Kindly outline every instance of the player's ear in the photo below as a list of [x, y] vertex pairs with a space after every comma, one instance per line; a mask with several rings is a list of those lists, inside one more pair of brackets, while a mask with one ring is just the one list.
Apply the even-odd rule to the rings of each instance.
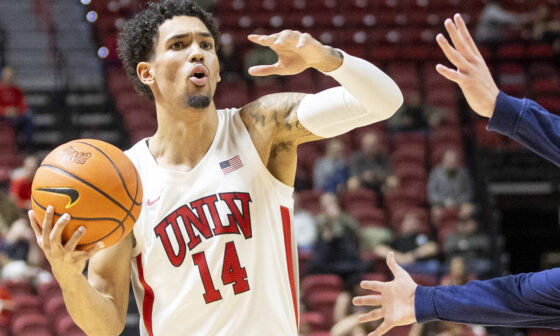
[[137, 74], [141, 82], [146, 85], [150, 85], [154, 83], [153, 71], [149, 62], [139, 62], [137, 66]]

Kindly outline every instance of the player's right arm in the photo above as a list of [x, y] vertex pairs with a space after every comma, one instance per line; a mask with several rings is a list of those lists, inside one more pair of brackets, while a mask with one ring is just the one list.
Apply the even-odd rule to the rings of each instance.
[[[78, 229], [65, 245], [61, 243], [61, 235], [66, 225], [70, 220], [69, 215], [61, 216], [57, 222], [53, 224], [53, 208], [48, 206], [42, 226], [40, 226], [32, 210], [28, 213], [39, 245], [44, 252], [51, 266], [53, 274], [62, 288], [64, 299], [67, 309], [75, 323], [88, 335], [118, 335], [124, 328], [128, 303], [130, 276], [130, 261], [132, 254], [132, 234], [112, 247], [102, 250], [102, 244], [98, 244], [90, 250], [84, 251], [75, 250], [77, 245], [86, 230]], [[90, 258], [88, 279], [82, 274], [85, 264]]]
[[467, 29], [462, 17], [458, 14], [452, 19], [445, 20], [445, 26], [453, 43], [453, 47], [441, 33], [437, 37], [437, 41], [447, 58], [458, 69], [451, 69], [440, 64], [435, 68], [438, 72], [448, 79], [458, 84], [471, 108], [479, 115], [490, 119], [487, 129], [495, 131], [514, 139], [541, 156], [560, 166], [560, 117], [549, 112], [535, 102], [526, 98], [520, 99], [509, 96], [498, 89], [484, 60]]

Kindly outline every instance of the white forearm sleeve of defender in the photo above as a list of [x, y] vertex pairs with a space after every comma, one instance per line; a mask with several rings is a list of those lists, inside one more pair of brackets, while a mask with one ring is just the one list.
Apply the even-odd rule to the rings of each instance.
[[376, 66], [362, 59], [347, 54], [342, 51], [344, 57], [342, 65], [334, 71], [325, 73], [339, 82], [342, 86], [325, 90], [318, 93], [305, 96], [300, 103], [296, 112], [299, 120], [305, 128], [314, 134], [326, 138], [333, 137], [347, 132], [355, 128], [371, 124], [391, 117], [403, 103], [402, 93], [394, 81]]

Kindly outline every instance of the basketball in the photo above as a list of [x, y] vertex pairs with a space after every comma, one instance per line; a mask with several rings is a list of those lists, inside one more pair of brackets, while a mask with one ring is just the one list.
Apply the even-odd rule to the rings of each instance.
[[140, 179], [135, 167], [125, 154], [115, 146], [99, 140], [87, 139], [81, 139], [68, 142], [56, 148], [48, 154], [39, 167], [33, 179], [31, 203], [39, 224], [42, 225], [47, 206], [52, 205], [54, 209], [53, 225], [65, 213], [72, 215], [61, 236], [64, 244], [81, 225], [87, 229], [76, 247], [79, 250], [86, 250], [103, 241], [106, 247], [116, 244], [131, 231], [141, 211], [143, 191]]

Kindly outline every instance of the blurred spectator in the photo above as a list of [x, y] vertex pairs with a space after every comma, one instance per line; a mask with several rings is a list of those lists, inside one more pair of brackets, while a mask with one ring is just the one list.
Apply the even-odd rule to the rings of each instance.
[[355, 283], [362, 273], [364, 266], [360, 258], [359, 246], [357, 232], [358, 224], [352, 217], [340, 209], [339, 203], [336, 195], [331, 193], [325, 193], [320, 198], [322, 212], [317, 218], [317, 225], [318, 233], [317, 240], [314, 246], [311, 260], [309, 261], [308, 270], [310, 274], [323, 274], [327, 273], [336, 274], [342, 277], [347, 287]]
[[18, 208], [18, 207], [8, 194], [0, 190], [0, 237], [4, 236], [7, 234], [10, 227], [12, 223], [21, 218], [23, 214], [22, 209]]
[[24, 209], [31, 209], [31, 191], [32, 181], [39, 164], [37, 157], [30, 155], [24, 159], [23, 166], [13, 171], [10, 186], [10, 196], [17, 206]]
[[428, 198], [429, 202], [432, 207], [432, 214], [436, 222], [440, 218], [444, 208], [450, 209], [455, 208], [459, 208], [461, 212], [468, 214], [475, 210], [471, 202], [473, 198], [473, 186], [467, 169], [459, 165], [459, 158], [456, 151], [451, 149], [444, 152], [441, 164], [432, 169], [428, 181]]
[[23, 91], [16, 85], [15, 76], [13, 69], [9, 67], [3, 67], [0, 83], [0, 118], [7, 120], [12, 124], [16, 131], [18, 143], [23, 150], [31, 143], [33, 132], [32, 118], [31, 113], [26, 104]]
[[408, 336], [470, 336], [471, 334], [466, 332], [465, 328], [460, 324], [451, 322], [443, 321], [431, 321], [433, 322], [421, 323], [423, 324], [415, 323], [413, 324], [409, 332]]
[[293, 215], [294, 232], [296, 239], [297, 244], [299, 252], [306, 252], [310, 251], [317, 238], [317, 229], [315, 221], [313, 217], [310, 212], [306, 210], [301, 208], [300, 202], [300, 198], [298, 193], [294, 193], [293, 197], [294, 201], [294, 217]]
[[227, 33], [223, 33], [220, 38], [220, 46], [218, 50], [220, 63], [220, 75], [223, 81], [237, 81], [242, 79], [243, 65], [239, 56], [236, 49], [235, 42], [231, 34]]
[[452, 257], [449, 263], [449, 273], [441, 278], [441, 285], [445, 286], [458, 285], [462, 285], [466, 284], [470, 280], [468, 275], [466, 267], [467, 269], [466, 263], [464, 258], [459, 256], [454, 256], [456, 257]]
[[385, 258], [389, 252], [394, 251], [396, 261], [406, 270], [410, 273], [416, 274], [420, 273], [425, 274], [438, 275], [440, 271], [440, 263], [437, 259], [438, 251], [438, 247], [437, 243], [430, 239], [427, 234], [422, 232], [422, 224], [415, 213], [407, 213], [404, 217], [401, 225], [400, 234], [388, 245], [379, 245], [374, 249], [374, 253], [381, 258]]
[[372, 132], [368, 132], [362, 137], [360, 150], [353, 154], [350, 164], [350, 178], [347, 184], [349, 190], [356, 190], [362, 188], [366, 188], [371, 189], [379, 195], [381, 193], [383, 185], [387, 179], [391, 174], [391, 169], [387, 155], [382, 152], [378, 136]]
[[444, 252], [449, 263], [453, 257], [463, 257], [466, 263], [468, 273], [484, 274], [490, 271], [492, 267], [491, 263], [489, 259], [491, 246], [489, 237], [485, 234], [478, 231], [478, 224], [476, 220], [472, 218], [459, 218], [457, 222], [456, 231], [448, 236], [445, 240], [444, 245]]
[[387, 126], [391, 132], [427, 131], [429, 126], [435, 127], [443, 118], [445, 114], [445, 110], [427, 105], [422, 103], [422, 97], [418, 91], [411, 91], [406, 96], [405, 102], [402, 106], [391, 118], [387, 120]]
[[15, 307], [10, 294], [6, 288], [0, 283], [0, 326], [5, 326], [10, 325], [13, 309], [14, 311]]
[[498, 43], [507, 38], [507, 29], [519, 28], [528, 21], [526, 15], [520, 15], [506, 10], [501, 6], [502, 0], [489, 0], [482, 10], [480, 14], [476, 31], [476, 39], [482, 43]]
[[553, 13], [549, 7], [546, 3], [541, 3], [537, 8], [533, 16], [532, 36], [534, 40], [546, 42], [554, 45], [556, 49], [560, 48], [560, 20], [554, 18]]
[[349, 171], [345, 156], [345, 147], [343, 142], [337, 139], [330, 139], [327, 144], [325, 156], [319, 158], [315, 161], [313, 174], [314, 188], [318, 190], [335, 193], [343, 190], [349, 175]]

